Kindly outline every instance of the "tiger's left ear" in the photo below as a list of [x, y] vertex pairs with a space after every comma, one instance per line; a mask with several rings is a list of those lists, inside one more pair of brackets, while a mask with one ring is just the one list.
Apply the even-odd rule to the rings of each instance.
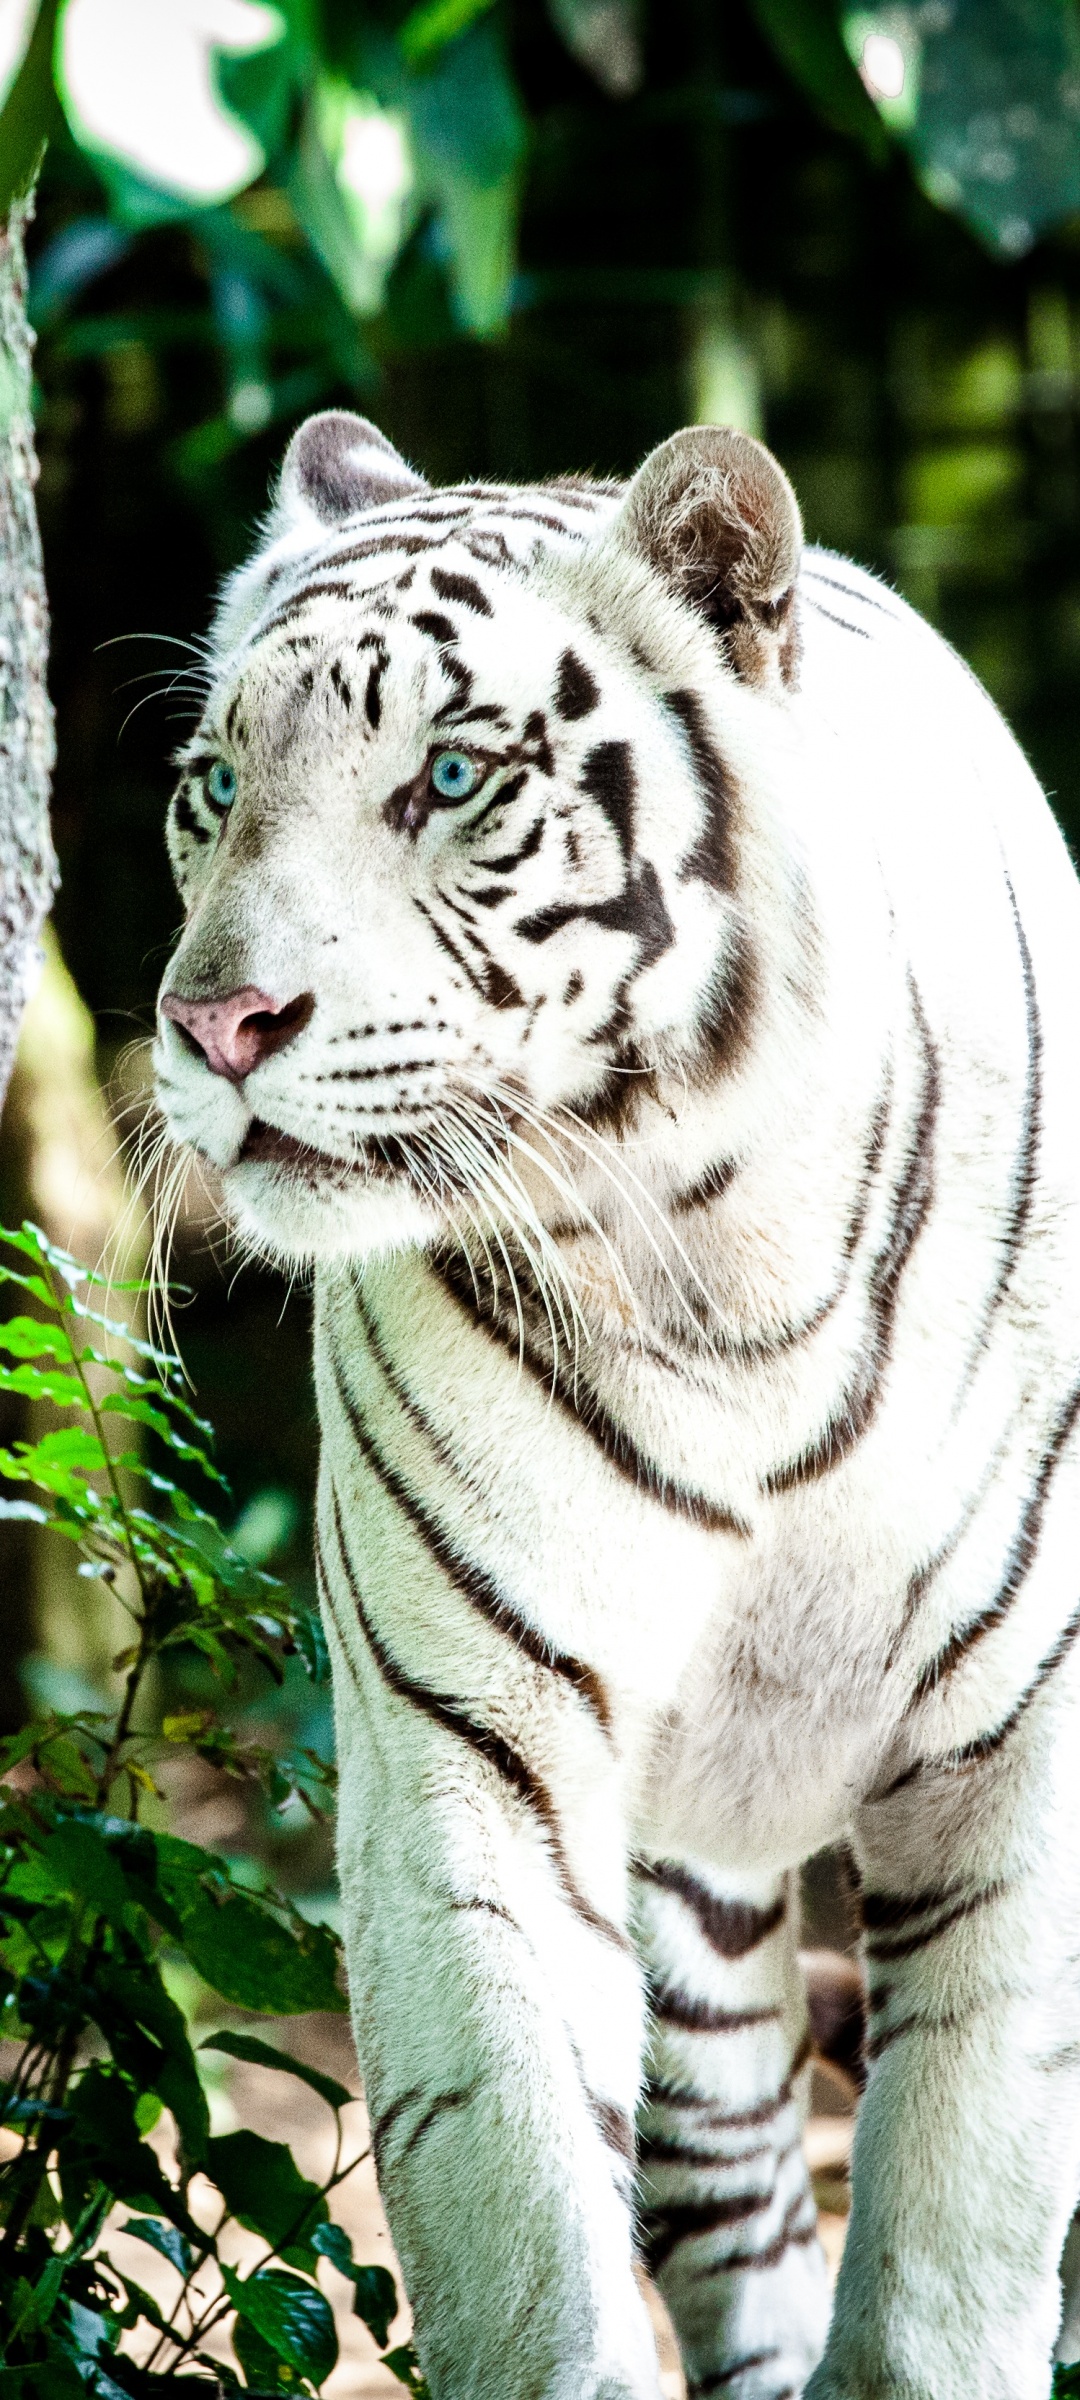
[[676, 433], [650, 454], [629, 486], [613, 532], [642, 556], [716, 629], [730, 665], [743, 681], [759, 686], [795, 683], [799, 649], [795, 584], [803, 545], [801, 516], [792, 487], [772, 454], [758, 440], [732, 429], [702, 425]]
[[282, 467], [278, 499], [279, 512], [287, 519], [308, 511], [322, 524], [335, 524], [358, 512], [430, 489], [426, 479], [409, 466], [386, 437], [369, 421], [350, 411], [324, 411], [307, 419], [292, 437]]

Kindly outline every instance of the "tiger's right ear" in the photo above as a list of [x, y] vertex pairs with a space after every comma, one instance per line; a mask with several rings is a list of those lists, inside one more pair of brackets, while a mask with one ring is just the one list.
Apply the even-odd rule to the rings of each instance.
[[430, 490], [427, 481], [407, 464], [382, 433], [366, 419], [347, 411], [325, 411], [308, 418], [292, 437], [282, 468], [278, 497], [279, 520], [294, 521], [301, 513], [314, 515], [320, 523], [330, 525], [381, 504], [407, 499], [411, 494]]
[[650, 454], [629, 486], [612, 530], [618, 540], [643, 557], [715, 630], [729, 664], [743, 681], [762, 686], [794, 683], [799, 655], [795, 584], [802, 550], [802, 522], [794, 492], [781, 467], [763, 443], [730, 427], [698, 426], [676, 433]]

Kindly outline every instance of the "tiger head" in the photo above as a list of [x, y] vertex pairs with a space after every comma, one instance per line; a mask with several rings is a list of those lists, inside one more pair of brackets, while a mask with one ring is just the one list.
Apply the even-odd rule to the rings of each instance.
[[486, 1162], [494, 1183], [508, 1128], [534, 1156], [557, 1124], [616, 1124], [676, 1075], [684, 1089], [721, 1072], [741, 1041], [756, 978], [750, 936], [762, 766], [782, 729], [797, 662], [796, 580], [802, 533], [792, 489], [766, 449], [737, 432], [698, 427], [665, 441], [626, 488], [574, 478], [526, 488], [472, 485], [433, 490], [365, 420], [335, 412], [313, 418], [293, 437], [263, 547], [227, 586], [210, 641], [210, 693], [171, 802], [167, 840], [187, 919], [159, 996], [156, 1089], [171, 1134], [215, 1164], [231, 1217], [254, 1243], [284, 1259], [353, 1256], [446, 1233]]

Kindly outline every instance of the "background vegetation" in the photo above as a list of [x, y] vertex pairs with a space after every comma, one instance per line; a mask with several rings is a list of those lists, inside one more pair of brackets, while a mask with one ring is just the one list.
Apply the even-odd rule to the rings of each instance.
[[[146, 1254], [145, 1222], [125, 1205], [114, 1145], [145, 1123], [152, 998], [177, 922], [160, 832], [172, 749], [191, 714], [185, 643], [204, 626], [215, 582], [244, 555], [291, 425], [310, 408], [341, 402], [369, 413], [432, 478], [630, 472], [653, 442], [692, 418], [733, 422], [765, 435], [794, 477], [810, 536], [875, 566], [945, 630], [1010, 715], [1072, 839], [1080, 838], [1080, 475], [1080, 9], [1073, 0], [924, 0], [866, 10], [807, 0], [279, 0], [278, 8], [141, 0], [142, 55], [121, 0], [27, 0], [0, 124], [0, 201], [49, 137], [31, 245], [42, 527], [53, 618], [52, 686], [59, 724], [54, 826], [63, 874], [47, 971], [30, 1016], [0, 1139], [0, 1217], [32, 1216], [89, 1263], [120, 1227], [130, 1262]], [[301, 1611], [310, 1600], [309, 1527], [315, 1446], [305, 1294], [230, 1258], [197, 1183], [181, 1196], [173, 1268], [187, 1288], [177, 1335], [234, 1497], [221, 1506], [236, 1557], [285, 1574]], [[14, 1735], [29, 1711], [115, 1706], [121, 1631], [109, 1582], [77, 1580], [75, 1551], [20, 1514], [0, 1526], [4, 1599], [0, 1734]], [[227, 1859], [259, 1857], [315, 1917], [334, 1913], [329, 1843], [316, 1815], [271, 1776], [230, 1780], [206, 1743], [170, 1785], [175, 1823], [208, 1826]], [[199, 14], [230, 50], [185, 49], [232, 128], [233, 168], [214, 179], [180, 138], [169, 182], [151, 140], [164, 88], [186, 123], [165, 35]], [[237, 1740], [290, 1756], [329, 1751], [327, 1692], [294, 1655], [275, 1684], [240, 1660], [232, 1714]], [[156, 1711], [190, 1718], [207, 1704], [211, 1661], [180, 1639], [153, 1666]], [[113, 113], [79, 85], [79, 41], [109, 61]], [[0, 1391], [0, 1444], [27, 1438], [27, 1390]]]

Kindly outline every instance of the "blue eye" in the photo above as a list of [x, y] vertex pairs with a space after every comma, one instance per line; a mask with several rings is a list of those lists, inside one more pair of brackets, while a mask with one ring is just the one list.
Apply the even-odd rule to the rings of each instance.
[[430, 777], [432, 788], [442, 798], [451, 802], [465, 800], [475, 791], [481, 779], [481, 767], [465, 751], [448, 750], [438, 754], [432, 762]]
[[206, 787], [209, 800], [219, 808], [228, 809], [236, 798], [237, 780], [234, 769], [225, 761], [218, 759], [211, 767], [208, 774]]

